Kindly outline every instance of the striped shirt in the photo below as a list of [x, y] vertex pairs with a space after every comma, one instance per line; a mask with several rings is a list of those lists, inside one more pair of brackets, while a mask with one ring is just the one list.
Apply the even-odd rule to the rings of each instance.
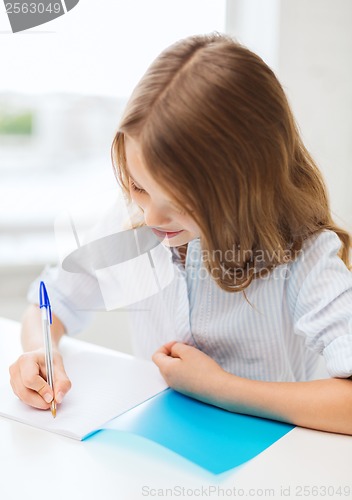
[[[305, 241], [301, 252], [295, 261], [278, 266], [266, 277], [254, 280], [246, 290], [247, 301], [242, 292], [231, 293], [221, 289], [207, 272], [202, 261], [200, 239], [189, 241], [185, 264], [181, 263], [177, 250], [170, 250], [175, 273], [174, 280], [160, 292], [129, 307], [134, 351], [137, 356], [150, 359], [152, 353], [163, 344], [172, 340], [185, 342], [198, 348], [210, 356], [228, 372], [251, 379], [271, 381], [304, 381], [312, 378], [320, 355], [324, 357], [329, 376], [346, 378], [352, 376], [352, 274], [337, 255], [341, 245], [338, 235], [331, 231], [323, 231]], [[92, 276], [68, 273], [57, 267], [46, 268], [30, 288], [27, 299], [37, 304], [38, 281], [43, 278], [49, 288], [54, 311], [64, 324], [69, 335], [84, 329], [93, 314], [87, 310], [104, 308], [96, 279]]]

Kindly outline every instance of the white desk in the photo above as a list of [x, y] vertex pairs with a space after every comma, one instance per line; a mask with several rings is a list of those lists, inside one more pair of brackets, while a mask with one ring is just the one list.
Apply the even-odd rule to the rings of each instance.
[[[91, 438], [81, 442], [43, 431], [0, 417], [0, 500], [9, 500], [46, 498], [50, 500], [72, 499], [79, 500], [137, 500], [145, 498], [236, 498], [245, 496], [253, 498], [297, 498], [352, 499], [352, 437], [326, 433], [296, 428], [264, 452], [242, 466], [219, 476], [214, 476], [173, 453], [145, 440], [124, 433], [116, 433], [113, 444], [108, 440]], [[20, 355], [19, 324], [8, 320], [0, 319], [0, 384], [9, 379], [8, 366]], [[79, 349], [87, 343], [66, 337], [61, 345], [63, 349]], [[346, 486], [350, 486], [350, 495], [339, 495], [337, 488]], [[93, 350], [98, 347], [89, 345]], [[184, 487], [184, 494], [179, 493]]]

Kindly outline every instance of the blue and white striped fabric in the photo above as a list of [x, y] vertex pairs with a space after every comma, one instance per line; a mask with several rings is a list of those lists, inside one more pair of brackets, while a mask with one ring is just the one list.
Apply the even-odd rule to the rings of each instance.
[[[177, 250], [172, 251], [175, 273], [174, 281], [161, 292], [129, 308], [133, 333], [134, 354], [149, 359], [155, 350], [170, 340], [178, 340], [196, 346], [215, 360], [227, 371], [246, 378], [270, 381], [303, 381], [312, 378], [320, 355], [324, 356], [329, 375], [333, 377], [350, 377], [352, 373], [352, 274], [337, 255], [341, 242], [334, 232], [324, 231], [306, 241], [302, 252], [295, 262], [279, 266], [268, 277], [253, 281], [246, 291], [247, 301], [242, 292], [230, 293], [220, 289], [206, 271], [201, 261], [200, 239], [192, 240], [188, 245], [185, 267], [179, 262]], [[37, 303], [38, 280], [44, 279], [50, 290], [51, 301], [55, 306], [55, 313], [65, 325], [69, 335], [79, 331], [87, 324], [91, 315], [87, 310], [100, 308], [97, 284], [91, 276], [73, 275], [58, 268], [45, 270], [31, 286], [28, 297], [31, 302]], [[87, 311], [81, 311], [83, 303]]]

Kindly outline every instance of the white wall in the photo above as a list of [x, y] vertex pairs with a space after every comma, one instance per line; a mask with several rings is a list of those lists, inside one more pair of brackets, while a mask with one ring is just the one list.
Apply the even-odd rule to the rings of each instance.
[[320, 166], [326, 181], [330, 195], [332, 209], [336, 220], [352, 232], [352, 198], [350, 194], [352, 183], [352, 1], [345, 0], [227, 0], [227, 32], [256, 52], [273, 68], [285, 89], [302, 133], [306, 145]]

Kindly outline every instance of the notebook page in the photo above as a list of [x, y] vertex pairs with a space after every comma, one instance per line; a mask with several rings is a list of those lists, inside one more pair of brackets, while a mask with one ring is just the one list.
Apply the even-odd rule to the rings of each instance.
[[62, 404], [58, 406], [56, 419], [53, 418], [50, 412], [36, 409], [24, 404], [14, 395], [9, 384], [0, 388], [0, 415], [43, 429], [81, 440], [89, 434], [101, 428], [106, 422], [143, 402], [166, 388], [166, 384], [159, 373], [158, 368], [151, 362], [133, 358], [129, 358], [113, 353], [77, 352], [65, 357], [65, 369], [72, 383], [72, 388], [65, 398]]

